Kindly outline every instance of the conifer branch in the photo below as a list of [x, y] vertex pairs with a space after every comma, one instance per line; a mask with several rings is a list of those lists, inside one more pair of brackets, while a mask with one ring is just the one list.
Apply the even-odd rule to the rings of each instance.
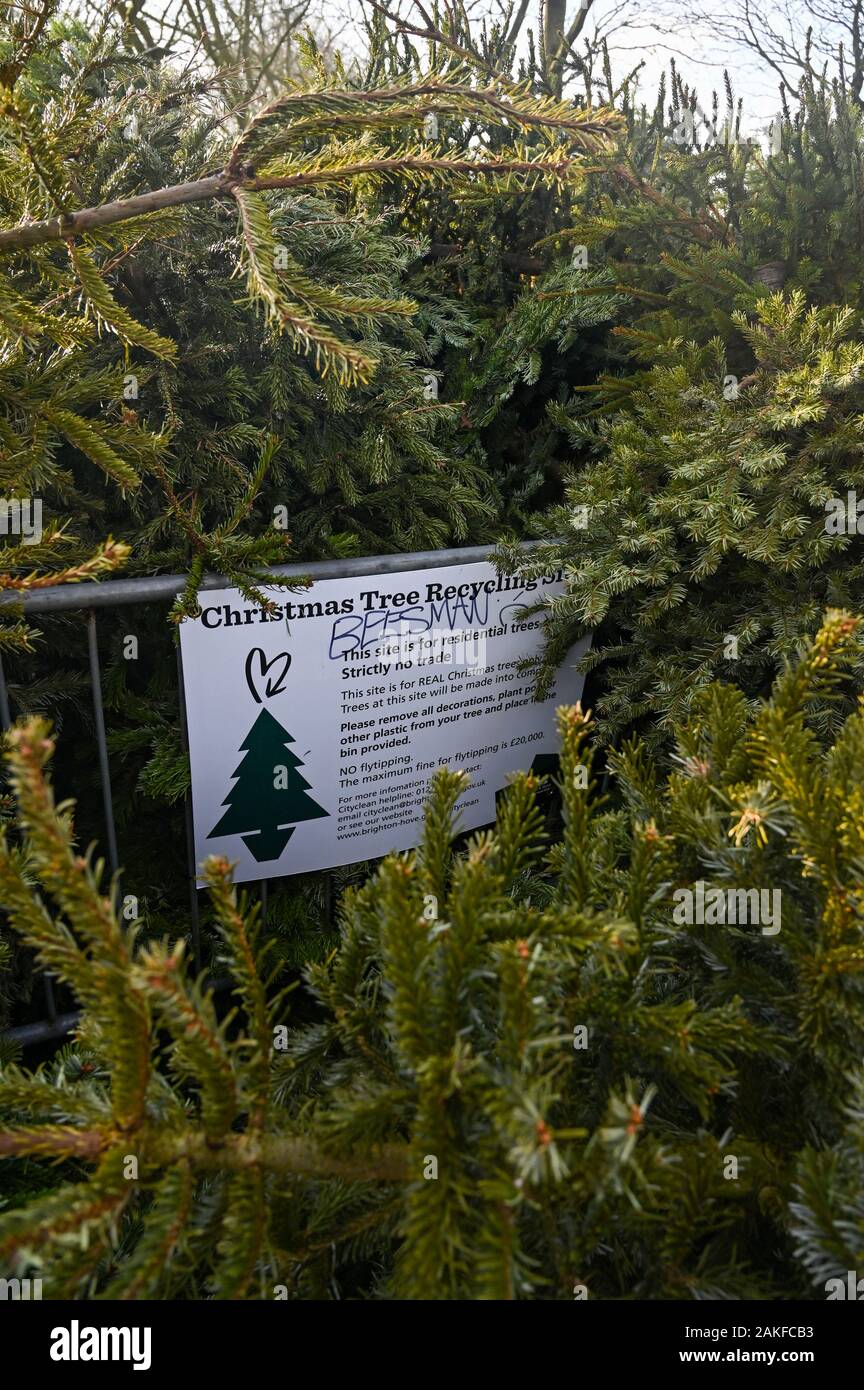
[[0, 252], [13, 251], [71, 238], [170, 207], [206, 201], [247, 191], [256, 192], [280, 189], [297, 189], [331, 183], [364, 175], [391, 175], [428, 172], [454, 177], [493, 173], [550, 174], [561, 178], [571, 170], [584, 171], [580, 161], [562, 155], [519, 160], [497, 159], [455, 159], [417, 155], [403, 157], [368, 159], [334, 167], [300, 171], [292, 175], [236, 178], [226, 173], [172, 186], [134, 197], [68, 213], [65, 217], [25, 223], [0, 232]]
[[166, 208], [276, 188], [297, 188], [367, 174], [393, 174], [424, 170], [457, 177], [492, 172], [548, 172], [561, 175], [579, 164], [579, 156], [558, 155], [554, 160], [508, 160], [504, 155], [494, 160], [451, 159], [420, 155], [391, 159], [385, 157], [354, 162], [331, 172], [324, 168], [275, 179], [254, 176], [248, 164], [249, 157], [266, 158], [287, 143], [301, 142], [311, 133], [331, 134], [342, 126], [363, 129], [404, 124], [406, 120], [420, 121], [432, 103], [441, 113], [464, 117], [479, 114], [527, 130], [565, 133], [581, 153], [610, 149], [621, 126], [620, 118], [609, 111], [575, 112], [569, 104], [531, 96], [517, 87], [507, 98], [495, 87], [477, 90], [457, 82], [434, 79], [362, 92], [323, 89], [286, 94], [262, 110], [238, 140], [224, 169], [214, 175], [78, 211], [64, 210], [60, 216], [0, 231], [0, 251], [14, 251], [73, 237]]
[[161, 358], [175, 358], [176, 346], [172, 341], [153, 332], [135, 321], [133, 317], [114, 300], [101, 274], [83, 247], [77, 246], [71, 239], [68, 243], [70, 258], [87, 303], [95, 312], [99, 320], [113, 329], [124, 342], [139, 346]]

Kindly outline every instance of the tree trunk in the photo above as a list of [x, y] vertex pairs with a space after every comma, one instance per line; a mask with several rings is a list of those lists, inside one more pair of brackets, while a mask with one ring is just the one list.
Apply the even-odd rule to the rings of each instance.
[[562, 41], [562, 36], [565, 32], [567, 0], [546, 0], [545, 13], [544, 39], [546, 58], [546, 76], [556, 92], [560, 95], [560, 68], [552, 68], [552, 61]]

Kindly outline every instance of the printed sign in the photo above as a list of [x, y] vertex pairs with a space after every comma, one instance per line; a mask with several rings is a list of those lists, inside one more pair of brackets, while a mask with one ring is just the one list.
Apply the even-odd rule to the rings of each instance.
[[561, 573], [529, 581], [518, 575], [501, 575], [486, 562], [377, 576], [319, 581], [303, 592], [265, 591], [277, 607], [270, 613], [230, 589], [202, 593], [200, 615], [180, 625], [191, 764], [196, 863], [215, 853], [236, 862], [236, 882], [295, 874], [369, 859], [415, 846], [420, 838], [429, 779], [440, 764], [466, 770], [472, 781], [457, 803], [463, 830], [493, 822], [496, 793], [506, 785], [508, 775], [557, 750], [554, 710], [581, 697], [583, 679], [575, 669], [588, 641], [571, 652], [548, 699], [534, 702], [532, 674], [520, 671], [520, 662], [537, 654], [542, 643], [542, 617], [519, 622], [517, 615], [531, 602], [562, 591]]

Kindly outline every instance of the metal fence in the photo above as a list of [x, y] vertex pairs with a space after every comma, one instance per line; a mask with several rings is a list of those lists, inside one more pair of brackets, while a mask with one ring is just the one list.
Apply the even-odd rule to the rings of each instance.
[[[171, 604], [185, 586], [186, 576], [176, 574], [56, 586], [27, 592], [23, 596], [24, 615], [76, 612], [85, 613], [93, 711], [103, 809], [107, 863], [114, 876], [120, 872], [103, 701], [96, 612], [131, 605], [162, 603]], [[270, 572], [283, 578], [322, 580], [436, 568], [488, 560], [496, 548], [490, 545], [443, 550], [275, 566]], [[8, 1030], [5, 1036], [24, 1046], [61, 1037], [73, 1029], [77, 1013], [58, 1014], [51, 977], [43, 974], [46, 1018]], [[187, 795], [185, 809], [187, 864], [190, 896], [191, 942], [196, 965], [200, 969], [200, 942], [197, 873], [194, 852], [191, 797]], [[178, 706], [183, 750], [188, 751], [187, 729], [180, 650], [178, 642]], [[8, 688], [0, 655], [0, 724], [5, 731], [11, 725], [11, 714]], [[230, 587], [230, 581], [216, 574], [207, 574], [201, 584], [202, 591]], [[0, 609], [22, 607], [21, 593], [0, 593]], [[266, 921], [267, 881], [261, 880], [262, 911]], [[520, 548], [531, 550], [540, 542], [528, 542]]]

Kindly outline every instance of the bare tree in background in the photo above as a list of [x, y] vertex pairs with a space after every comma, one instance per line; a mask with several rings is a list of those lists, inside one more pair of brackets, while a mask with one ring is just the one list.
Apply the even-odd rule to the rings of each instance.
[[78, 12], [92, 30], [105, 21], [106, 11], [113, 8], [124, 29], [127, 48], [157, 61], [167, 54], [231, 76], [244, 102], [275, 93], [298, 71], [299, 47], [296, 39], [309, 28], [325, 61], [334, 54], [347, 23], [338, 6], [329, 0], [120, 0], [108, 6], [104, 0], [79, 0]]
[[827, 66], [830, 76], [839, 76], [856, 101], [864, 106], [864, 0], [727, 0], [724, 6], [707, 5], [703, 0], [689, 7], [693, 19], [703, 26], [710, 25], [720, 41], [728, 46], [749, 49], [775, 74], [784, 88], [794, 93], [802, 76], [819, 77]]
[[577, 79], [589, 104], [595, 87], [604, 86], [604, 98], [609, 99], [608, 82], [594, 82], [594, 72], [610, 42], [653, 22], [658, 0], [464, 0], [361, 0], [365, 10], [381, 15], [399, 32], [446, 48], [491, 72], [507, 70], [516, 51], [524, 51], [530, 35], [545, 84], [552, 95], [560, 96], [568, 84]]

